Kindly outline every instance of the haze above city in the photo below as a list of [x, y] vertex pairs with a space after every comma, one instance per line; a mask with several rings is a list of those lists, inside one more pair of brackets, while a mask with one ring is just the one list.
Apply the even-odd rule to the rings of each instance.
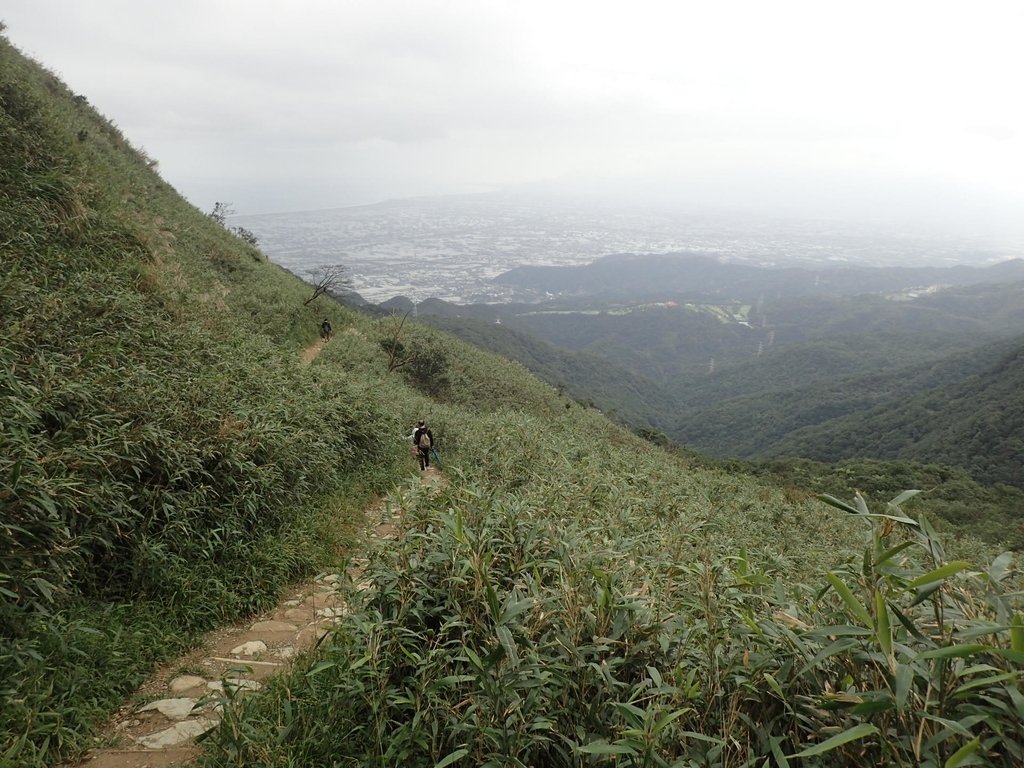
[[175, 2], [7, 0], [2, 15], [10, 41], [57, 73], [158, 161], [163, 177], [203, 211], [226, 200], [242, 215], [360, 206], [386, 200], [500, 190], [687, 214], [727, 214], [852, 221], [931, 236], [951, 235], [992, 247], [1024, 240], [1024, 103], [1016, 97], [1024, 52], [1017, 39], [1024, 26], [1024, 7], [1017, 3], [867, 2], [852, 6], [805, 2], [754, 3], [453, 2], [435, 5], [406, 2]]

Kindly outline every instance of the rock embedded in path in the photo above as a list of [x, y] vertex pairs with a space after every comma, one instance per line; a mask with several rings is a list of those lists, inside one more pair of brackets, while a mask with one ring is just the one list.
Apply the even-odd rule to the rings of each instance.
[[267, 645], [262, 641], [257, 640], [244, 643], [232, 649], [230, 653], [234, 655], [253, 656], [268, 651]]
[[207, 683], [206, 679], [202, 677], [194, 675], [182, 675], [171, 680], [169, 684], [169, 688], [172, 693], [182, 693], [194, 688], [205, 688]]
[[217, 721], [207, 718], [201, 718], [179, 722], [164, 730], [135, 739], [144, 748], [155, 750], [178, 746], [189, 742], [208, 731], [216, 725]]
[[137, 712], [157, 711], [169, 719], [178, 721], [186, 719], [192, 712], [197, 700], [193, 698], [169, 698], [152, 702], [140, 708]]
[[268, 632], [292, 632], [298, 630], [295, 625], [287, 622], [270, 620], [257, 622], [251, 626], [251, 631]]
[[296, 645], [303, 646], [314, 644], [323, 638], [328, 634], [328, 630], [319, 628], [313, 625], [303, 629], [296, 637]]

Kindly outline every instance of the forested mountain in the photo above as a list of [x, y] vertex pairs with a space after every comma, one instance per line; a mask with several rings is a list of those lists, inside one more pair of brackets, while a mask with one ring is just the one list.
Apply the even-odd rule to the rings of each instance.
[[[1017, 424], [1013, 409], [1020, 399], [997, 363], [1020, 345], [1020, 339], [993, 343], [974, 350], [952, 352], [918, 338], [920, 349], [911, 347], [915, 338], [892, 339], [889, 348], [878, 346], [858, 358], [848, 345], [856, 338], [798, 345], [763, 358], [763, 365], [742, 365], [727, 369], [693, 386], [684, 400], [683, 415], [667, 432], [677, 440], [716, 455], [755, 456], [794, 455], [827, 461], [857, 457], [910, 458], [976, 468], [981, 460], [992, 462], [985, 479], [1019, 483], [1020, 459], [997, 451], [998, 435], [991, 433], [992, 451], [985, 451], [977, 440], [970, 448], [961, 441], [951, 443], [940, 453], [934, 451], [956, 408], [963, 407], [962, 419], [983, 403], [1006, 406], [1008, 424]], [[980, 386], [992, 386], [991, 395], [975, 397], [973, 407], [958, 393]], [[762, 375], [759, 388], [754, 393], [745, 377]], [[920, 445], [917, 451], [906, 450], [908, 442]], [[938, 442], [923, 439], [933, 432]], [[916, 354], [899, 354], [913, 348]], [[916, 403], [930, 403], [925, 409]]]
[[775, 340], [780, 343], [836, 335], [906, 332], [924, 334], [953, 334], [970, 333], [1010, 336], [1024, 332], [1024, 281], [1012, 281], [1002, 283], [982, 284], [936, 290], [914, 296], [875, 294], [833, 299], [810, 297], [777, 302], [764, 308], [762, 324], [775, 331]]
[[1024, 486], [1024, 336], [1011, 343], [996, 345], [959, 361], [975, 370], [960, 381], [922, 388], [917, 394], [889, 400], [864, 411], [796, 429], [760, 450], [761, 455], [803, 456], [829, 461], [865, 456], [887, 459], [905, 459], [946, 464], [963, 467], [980, 480]]

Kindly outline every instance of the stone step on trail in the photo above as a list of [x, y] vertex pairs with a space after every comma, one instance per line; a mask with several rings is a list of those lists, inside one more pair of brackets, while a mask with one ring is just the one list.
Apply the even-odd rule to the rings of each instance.
[[[218, 724], [226, 685], [231, 696], [251, 695], [262, 686], [263, 681], [280, 671], [300, 652], [318, 644], [348, 610], [339, 591], [341, 585], [355, 581], [358, 589], [370, 588], [362, 575], [368, 561], [365, 557], [349, 562], [349, 573], [325, 573], [293, 590], [276, 608], [252, 621], [215, 631], [201, 647], [168, 664], [139, 689], [138, 696], [148, 699], [144, 704], [126, 704], [109, 725], [107, 737], [111, 747], [89, 751], [79, 766], [90, 768], [159, 768], [190, 763], [200, 754], [194, 740]], [[368, 526], [367, 544], [373, 548], [396, 536], [400, 526], [400, 515], [381, 502], [366, 510]]]

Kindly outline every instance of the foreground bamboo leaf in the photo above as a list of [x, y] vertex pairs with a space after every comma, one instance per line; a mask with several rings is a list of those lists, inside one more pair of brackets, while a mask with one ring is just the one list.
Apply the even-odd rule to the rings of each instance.
[[878, 727], [870, 724], [862, 723], [811, 747], [805, 749], [788, 757], [793, 758], [800, 758], [816, 756], [831, 751], [851, 742], [860, 740], [879, 733]]

